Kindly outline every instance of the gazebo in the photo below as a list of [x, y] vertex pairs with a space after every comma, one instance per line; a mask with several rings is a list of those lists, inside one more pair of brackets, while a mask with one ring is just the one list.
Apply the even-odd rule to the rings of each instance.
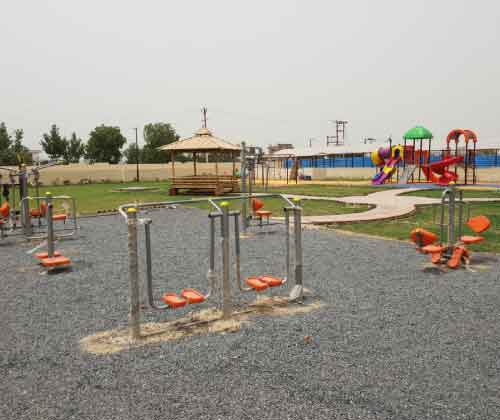
[[[412, 167], [418, 166], [419, 171], [418, 174], [418, 182], [421, 182], [421, 166], [430, 162], [431, 152], [431, 142], [433, 138], [433, 135], [430, 130], [422, 126], [416, 126], [405, 133], [403, 137], [404, 141], [404, 153], [403, 166], [405, 171], [407, 165], [413, 165]], [[428, 147], [426, 151], [423, 150], [423, 140], [428, 140]], [[412, 141], [412, 146], [407, 146], [407, 141]], [[416, 142], [419, 141], [419, 149], [417, 152]]]
[[[236, 159], [240, 152], [240, 146], [232, 144], [214, 136], [208, 128], [204, 127], [195, 132], [194, 136], [180, 140], [158, 148], [171, 153], [172, 168], [171, 185], [169, 195], [177, 195], [181, 189], [191, 192], [213, 193], [215, 195], [221, 195], [228, 192], [239, 192], [239, 178], [235, 175], [236, 163]], [[175, 176], [175, 153], [191, 153], [193, 157], [193, 165], [194, 175], [190, 176]], [[200, 176], [197, 172], [197, 156], [199, 153], [215, 155], [214, 164], [215, 174], [202, 174]], [[233, 166], [231, 175], [219, 175], [219, 163], [223, 155], [231, 155]]]

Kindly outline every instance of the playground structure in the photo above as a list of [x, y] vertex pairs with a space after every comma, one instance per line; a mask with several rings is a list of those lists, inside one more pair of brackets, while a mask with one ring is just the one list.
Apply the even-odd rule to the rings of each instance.
[[[284, 285], [290, 280], [292, 268], [291, 259], [290, 214], [293, 218], [293, 230], [295, 255], [294, 262], [294, 275], [295, 285], [291, 290], [288, 298], [290, 302], [301, 302], [303, 297], [301, 206], [282, 195], [271, 194], [265, 196], [279, 198], [284, 201], [285, 223], [285, 256], [286, 274], [280, 277], [263, 274], [247, 277], [244, 286], [241, 276], [241, 250], [239, 226], [242, 220], [240, 211], [230, 211], [229, 200], [247, 202], [249, 196], [243, 195], [227, 198], [223, 203], [217, 203], [218, 199], [179, 200], [159, 203], [127, 204], [120, 206], [119, 211], [126, 218], [128, 227], [128, 246], [130, 301], [129, 328], [131, 338], [135, 340], [140, 338], [140, 319], [141, 315], [138, 245], [138, 225], [143, 224], [145, 228], [146, 270], [146, 288], [149, 308], [159, 311], [172, 310], [189, 305], [202, 303], [211, 297], [217, 287], [222, 291], [222, 319], [228, 319], [232, 316], [233, 306], [230, 280], [231, 276], [230, 246], [231, 217], [234, 221], [233, 232], [234, 230], [235, 269], [234, 276], [239, 292], [259, 292]], [[173, 292], [166, 292], [161, 296], [162, 303], [158, 303], [153, 294], [153, 283], [151, 241], [151, 218], [138, 218], [138, 211], [154, 207], [167, 205], [197, 203], [208, 202], [214, 210], [208, 214], [210, 227], [209, 244], [209, 267], [207, 273], [208, 288], [205, 293], [189, 287], [181, 290], [180, 294]], [[220, 274], [218, 274], [215, 260], [216, 252], [216, 221], [220, 221], [222, 258]]]
[[[395, 178], [395, 182], [401, 184], [426, 182], [445, 186], [459, 181], [459, 167], [463, 167], [463, 184], [477, 184], [476, 152], [477, 136], [471, 129], [454, 129], [447, 135], [445, 148], [437, 160], [432, 158], [431, 146], [433, 135], [429, 130], [421, 126], [416, 126], [405, 133], [403, 145], [385, 147], [373, 151], [371, 155], [372, 161], [378, 168], [383, 167], [373, 178], [371, 182], [375, 185], [389, 182]], [[400, 148], [398, 156], [393, 155], [395, 148]], [[458, 147], [462, 138], [465, 144], [463, 148]]]
[[[470, 217], [470, 208], [463, 199], [463, 191], [457, 189], [456, 185], [452, 183], [442, 192], [439, 215], [439, 238], [436, 234], [421, 228], [416, 228], [410, 234], [410, 238], [417, 246], [418, 251], [431, 256], [431, 263], [438, 265], [445, 265], [449, 268], [456, 269], [462, 265], [468, 265], [470, 261], [470, 254], [466, 246], [476, 244], [484, 240], [479, 234], [487, 230], [491, 224], [490, 220], [484, 215]], [[463, 230], [465, 224], [477, 235], [464, 235]], [[464, 217], [467, 213], [466, 223]]]
[[[48, 221], [55, 222], [62, 222], [63, 226], [56, 229], [52, 225], [53, 231], [57, 233], [58, 238], [74, 236], [78, 228], [76, 202], [73, 197], [67, 196], [52, 197], [51, 199], [61, 203], [62, 212], [54, 213], [54, 207], [52, 216], [48, 218], [48, 204], [45, 197], [40, 197], [40, 171], [59, 164], [58, 162], [51, 162], [45, 165], [33, 167], [29, 169], [23, 164], [17, 169], [0, 167], [0, 170], [8, 171], [8, 182], [4, 181], [2, 174], [0, 172], [0, 186], [2, 190], [0, 201], [1, 208], [0, 213], [0, 239], [10, 236], [23, 236], [27, 239], [47, 239], [49, 226]], [[31, 184], [35, 190], [35, 196], [29, 197], [30, 177], [32, 178]], [[65, 223], [70, 220], [70, 225]], [[31, 207], [34, 202], [35, 206]]]
[[372, 178], [372, 184], [377, 185], [382, 185], [387, 179], [388, 181], [397, 170], [398, 163], [404, 158], [403, 148], [399, 145], [395, 145], [397, 146], [382, 147], [372, 152], [371, 157], [373, 163], [378, 167], [380, 167], [380, 171]]

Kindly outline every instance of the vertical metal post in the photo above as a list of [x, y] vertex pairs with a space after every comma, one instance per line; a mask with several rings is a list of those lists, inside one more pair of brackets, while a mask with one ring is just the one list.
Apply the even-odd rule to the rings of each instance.
[[127, 210], [128, 240], [129, 275], [130, 302], [129, 311], [129, 336], [132, 341], [140, 339], [140, 301], [138, 259], [137, 219], [137, 211], [134, 207]]
[[298, 205], [300, 201], [299, 199], [294, 199], [296, 204], [293, 209], [294, 217], [294, 228], [295, 250], [295, 285], [292, 289], [289, 296], [289, 301], [302, 302], [303, 300], [303, 263], [302, 240], [301, 217], [302, 209]]
[[222, 304], [223, 319], [228, 319], [231, 317], [232, 309], [231, 295], [230, 278], [230, 273], [229, 269], [230, 263], [230, 242], [229, 235], [230, 231], [229, 218], [229, 202], [222, 202], [220, 206], [222, 210], [222, 224], [223, 236], [222, 240], [223, 274], [222, 283], [223, 293], [223, 306]]
[[[54, 236], [53, 213], [53, 207], [52, 196], [50, 192], [46, 192], [47, 215], [46, 213], [47, 221], [47, 239], [48, 257], [53, 259], [54, 255]], [[28, 202], [28, 208], [29, 206], [29, 200], [25, 200], [25, 202]]]
[[455, 243], [455, 195], [456, 193], [455, 186], [451, 184], [450, 186], [448, 210], [448, 249], [450, 253]]
[[287, 282], [290, 278], [290, 220], [289, 209], [285, 207], [284, 209], [285, 219], [285, 225], [286, 253], [286, 276]]
[[[146, 220], [144, 224], [145, 230], [146, 259], [146, 264], [147, 276], [146, 278], [147, 282], [147, 286], [148, 302], [154, 302], [153, 292], [152, 265], [151, 240], [151, 226], [152, 220]], [[139, 290], [139, 295], [142, 296], [140, 292]]]
[[458, 235], [459, 239], [462, 236], [463, 232], [463, 209], [464, 205], [463, 196], [463, 191], [459, 189], [458, 194], [459, 198], [458, 203], [458, 212], [459, 210], [458, 217]]
[[24, 165], [19, 174], [20, 192], [20, 202], [22, 206], [21, 211], [21, 220], [24, 230], [25, 236], [31, 236], [33, 231], [31, 223], [30, 206], [30, 200], [24, 200], [28, 195], [28, 174]]
[[239, 221], [239, 216], [240, 216], [239, 212], [233, 212], [234, 222], [234, 228], [235, 250], [235, 256], [236, 276], [237, 284], [241, 286], [241, 253], [240, 244]]
[[[241, 146], [241, 167], [240, 171], [241, 179], [241, 191], [242, 195], [245, 195], [247, 191], [246, 184], [247, 180], [247, 176], [246, 169], [247, 171], [246, 160], [246, 143], [242, 141]], [[242, 204], [242, 212], [243, 232], [246, 233], [248, 225], [247, 214], [247, 198], [244, 198]]]

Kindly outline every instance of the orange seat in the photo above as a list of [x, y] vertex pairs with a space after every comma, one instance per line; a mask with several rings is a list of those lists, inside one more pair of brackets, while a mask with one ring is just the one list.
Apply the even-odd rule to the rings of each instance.
[[257, 277], [250, 277], [246, 279], [246, 284], [258, 292], [262, 291], [268, 288], [268, 284], [264, 282]]
[[413, 242], [419, 246], [425, 247], [426, 245], [430, 245], [438, 239], [437, 235], [431, 232], [421, 228], [417, 228], [413, 230], [412, 230], [410, 234], [410, 238]]
[[261, 200], [257, 199], [252, 199], [252, 208], [254, 212], [255, 212], [261, 209], [264, 205], [264, 204]]
[[270, 287], [274, 287], [281, 286], [284, 282], [282, 279], [271, 276], [265, 275], [259, 277], [259, 280], [265, 283]]
[[70, 259], [66, 257], [60, 255], [60, 256], [50, 258], [46, 258], [41, 260], [41, 265], [47, 268], [52, 268], [69, 266], [71, 263]]
[[174, 293], [165, 293], [162, 298], [162, 299], [164, 303], [172, 308], [178, 308], [182, 307], [186, 305], [188, 301]]
[[467, 223], [467, 224], [471, 230], [472, 230], [476, 233], [481, 233], [488, 229], [491, 225], [491, 221], [485, 216], [484, 215], [481, 215], [470, 218]]
[[187, 299], [188, 303], [191, 304], [195, 304], [203, 302], [205, 300], [205, 296], [203, 294], [196, 290], [191, 288], [187, 288], [182, 290], [181, 295], [183, 298]]
[[55, 214], [52, 219], [54, 220], [52, 221], [66, 221], [67, 217], [67, 215], [65, 214]]
[[35, 208], [30, 210], [31, 216], [35, 218], [45, 217], [47, 211], [47, 207], [46, 203], [42, 202], [41, 204], [40, 202], [40, 208], [38, 209]]
[[462, 242], [467, 245], [471, 244], [475, 244], [480, 242], [484, 240], [484, 237], [478, 236], [469, 236], [465, 235], [460, 238], [461, 242]]
[[10, 210], [10, 206], [8, 202], [6, 202], [1, 206], [0, 207], [0, 218], [6, 218], [9, 216]]
[[[49, 258], [48, 252], [40, 252], [42, 253], [36, 253], [34, 257], [40, 260], [41, 260]], [[61, 255], [58, 251], [54, 251], [53, 256], [56, 257], [60, 257]]]
[[440, 264], [441, 262], [442, 254], [441, 252], [431, 253], [431, 263], [436, 264]]
[[432, 254], [441, 253], [445, 251], [446, 249], [446, 247], [442, 245], [435, 245], [431, 244], [431, 245], [424, 246], [421, 251], [427, 254]]
[[454, 248], [451, 258], [448, 261], [448, 267], [454, 269], [459, 267], [461, 263], [462, 259], [463, 256], [467, 256], [466, 251], [466, 249], [462, 246], [458, 246]]
[[272, 212], [267, 210], [260, 210], [255, 212], [256, 215], [262, 217], [268, 217], [272, 215]]

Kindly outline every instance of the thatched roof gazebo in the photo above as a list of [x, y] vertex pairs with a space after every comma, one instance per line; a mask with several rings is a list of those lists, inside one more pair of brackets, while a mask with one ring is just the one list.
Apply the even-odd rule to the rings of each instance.
[[[240, 146], [228, 142], [212, 135], [211, 131], [207, 128], [203, 127], [196, 132], [192, 137], [182, 139], [159, 148], [159, 150], [167, 151], [171, 153], [172, 170], [172, 184], [170, 190], [170, 195], [177, 195], [180, 190], [188, 190], [192, 192], [210, 192], [216, 195], [220, 195], [229, 192], [239, 192], [239, 187], [238, 178], [235, 174], [236, 159], [240, 152]], [[175, 153], [192, 153], [193, 157], [193, 164], [194, 176], [175, 177]], [[215, 174], [211, 175], [197, 175], [197, 155], [199, 153], [215, 155]], [[218, 164], [223, 155], [228, 155], [232, 156], [233, 168], [231, 175], [219, 175], [219, 169]]]

